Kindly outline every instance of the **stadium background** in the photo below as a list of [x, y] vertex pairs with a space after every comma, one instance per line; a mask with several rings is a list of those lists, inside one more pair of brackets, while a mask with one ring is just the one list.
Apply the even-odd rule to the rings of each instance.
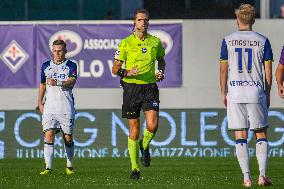
[[[88, 38], [92, 38], [92, 29], [95, 33], [103, 27], [108, 26], [118, 32], [120, 28], [124, 26], [125, 33], [130, 33], [132, 28], [131, 21], [123, 20], [86, 21], [86, 19], [127, 19], [136, 8], [147, 7], [155, 19], [151, 23], [150, 30], [160, 31], [172, 24], [177, 24], [177, 33], [168, 35], [174, 45], [170, 51], [175, 51], [174, 58], [167, 59], [167, 65], [166, 74], [169, 80], [178, 80], [174, 85], [161, 84], [160, 94], [161, 98], [160, 129], [152, 145], [153, 154], [157, 157], [183, 156], [188, 157], [225, 157], [234, 155], [232, 135], [226, 131], [226, 116], [220, 99], [219, 84], [219, 51], [222, 37], [236, 30], [236, 26], [233, 13], [233, 8], [243, 1], [207, 1], [203, 3], [196, 1], [166, 1], [162, 7], [165, 11], [158, 15], [155, 10], [155, 6], [159, 6], [159, 1], [152, 2], [146, 1], [134, 4], [124, 7], [129, 1], [79, 1], [66, 2], [56, 1], [44, 1], [25, 1], [2, 1], [0, 5], [3, 9], [1, 26], [6, 38], [1, 45], [1, 67], [2, 77], [0, 93], [0, 158], [34, 158], [43, 156], [40, 119], [40, 113], [35, 110], [37, 106], [37, 100], [38, 70], [34, 73], [27, 72], [24, 77], [18, 73], [29, 64], [25, 63], [17, 70], [10, 69], [4, 62], [5, 52], [12, 40], [17, 41], [13, 36], [19, 37], [26, 27], [47, 27], [46, 31], [34, 30], [35, 35], [49, 31], [49, 35], [45, 36], [47, 40], [36, 40], [27, 37], [28, 42], [36, 43], [32, 48], [45, 49], [41, 58], [32, 59], [37, 56], [37, 49], [33, 49], [26, 62], [32, 61], [34, 65], [38, 66], [50, 56], [48, 41], [54, 33], [67, 30], [74, 31], [83, 25], [92, 26]], [[125, 138], [128, 132], [127, 121], [120, 118], [120, 111], [122, 95], [122, 90], [119, 86], [119, 79], [115, 78], [111, 81], [106, 77], [96, 78], [90, 75], [85, 88], [83, 75], [89, 69], [90, 63], [85, 63], [85, 68], [80, 68], [78, 82], [82, 79], [80, 86], [74, 89], [77, 112], [75, 135], [77, 149], [75, 157], [118, 157], [127, 156], [126, 149], [127, 144]], [[279, 14], [277, 7], [274, 14], [271, 13], [276, 1], [261, 1], [267, 4], [262, 4], [258, 1], [248, 1], [256, 6], [257, 18], [254, 29], [267, 36], [270, 40], [273, 49], [275, 62], [272, 69], [275, 71], [283, 44], [283, 40], [279, 36], [284, 32], [282, 19], [265, 19]], [[270, 125], [271, 143], [270, 156], [283, 157], [284, 130], [283, 125], [284, 118], [283, 111], [283, 102], [278, 98], [276, 83], [274, 79], [271, 95]], [[55, 157], [64, 157], [62, 138], [58, 136], [56, 146], [57, 152]], [[164, 16], [164, 12], [170, 11], [170, 4], [178, 10], [180, 15]], [[108, 51], [108, 59], [112, 59], [115, 48]], [[204, 14], [193, 14], [195, 9], [202, 10]], [[99, 59], [105, 55], [92, 51], [96, 53], [95, 58]], [[171, 46], [168, 39], [163, 39], [167, 47]], [[34, 83], [31, 87], [27, 87], [28, 80]], [[106, 67], [103, 72], [110, 74], [110, 70]], [[218, 14], [214, 14], [219, 7], [223, 7]], [[97, 2], [101, 5], [100, 9], [95, 5]], [[211, 2], [215, 9], [208, 7]], [[65, 11], [68, 6], [73, 11]], [[113, 11], [114, 15], [109, 15], [112, 10], [120, 10]], [[78, 59], [75, 54], [71, 59]], [[165, 20], [161, 18], [175, 18]], [[22, 49], [26, 48], [23, 42]], [[91, 53], [84, 55], [83, 59]], [[252, 149], [251, 155], [255, 156]], [[105, 61], [103, 66], [107, 67]], [[281, 1], [277, 1], [280, 6]], [[8, 35], [12, 32], [16, 34]], [[98, 85], [98, 81], [103, 84]], [[177, 38], [179, 34], [181, 39]]]
[[[242, 178], [235, 157], [233, 135], [227, 131], [226, 112], [222, 106], [219, 89], [219, 54], [222, 38], [237, 29], [235, 20], [234, 9], [242, 3], [250, 3], [255, 6], [257, 19], [253, 28], [270, 39], [274, 55], [273, 73], [275, 72], [284, 42], [282, 35], [284, 30], [280, 7], [284, 0], [173, 0], [40, 0], [0, 0], [0, 100], [0, 188], [59, 188], [90, 188], [96, 186], [100, 188], [146, 188], [239, 188]], [[74, 91], [77, 110], [74, 136], [75, 140], [76, 174], [70, 179], [59, 171], [64, 167], [63, 139], [58, 135], [55, 141], [55, 157], [54, 164], [55, 176], [50, 179], [43, 178], [38, 175], [43, 163], [43, 140], [41, 130], [41, 114], [36, 110], [37, 104], [38, 67], [44, 59], [50, 58], [49, 44], [50, 36], [57, 32], [67, 30], [72, 31], [87, 39], [120, 39], [132, 31], [130, 18], [136, 8], [147, 8], [151, 14], [150, 30], [176, 32], [165, 37], [165, 45], [169, 46], [168, 36], [173, 40], [174, 47], [168, 55], [166, 79], [160, 86], [161, 111], [160, 116], [160, 128], [150, 147], [153, 161], [150, 169], [141, 168], [143, 175], [138, 183], [129, 182], [128, 175], [129, 162], [127, 150], [127, 137], [128, 131], [127, 120], [120, 118], [122, 91], [119, 87], [119, 79], [111, 76], [108, 68], [109, 62], [113, 57], [114, 49], [106, 51], [95, 50], [73, 56], [71, 59], [83, 59], [85, 64], [80, 66], [78, 83]], [[283, 175], [282, 163], [284, 155], [283, 145], [284, 141], [284, 115], [283, 102], [277, 95], [277, 88], [274, 76], [271, 94], [271, 108], [269, 114], [270, 130], [269, 172], [274, 183], [273, 188], [281, 188], [284, 181], [279, 175]], [[104, 57], [103, 64], [105, 68], [100, 83], [89, 71], [92, 60]], [[7, 62], [11, 61], [8, 55], [12, 42], [17, 41], [16, 48], [20, 56], [13, 58], [23, 58], [23, 65], [16, 69]], [[250, 132], [250, 155], [255, 160], [254, 138]], [[258, 173], [256, 162], [252, 161], [252, 172], [255, 177]], [[99, 35], [115, 35], [120, 31], [118, 37], [104, 38]], [[80, 33], [83, 26], [89, 27], [90, 32]], [[142, 114], [141, 121], [141, 130], [146, 125]], [[23, 57], [22, 50], [27, 51], [28, 59]], [[110, 27], [106, 32], [98, 31], [104, 27]], [[40, 39], [37, 32], [42, 27]], [[166, 28], [174, 24], [174, 28]], [[42, 53], [40, 58], [38, 52]], [[25, 74], [21, 73], [26, 69]]]

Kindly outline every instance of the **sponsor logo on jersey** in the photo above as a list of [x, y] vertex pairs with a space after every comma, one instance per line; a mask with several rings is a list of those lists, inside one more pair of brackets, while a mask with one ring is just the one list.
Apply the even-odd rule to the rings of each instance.
[[66, 30], [62, 30], [55, 33], [51, 36], [49, 40], [49, 46], [51, 51], [52, 49], [52, 45], [53, 41], [60, 39], [60, 40], [64, 40], [67, 45], [67, 49], [66, 58], [70, 58], [75, 56], [81, 52], [83, 44], [82, 41], [81, 37], [76, 33], [74, 31]]
[[147, 52], [147, 48], [143, 48], [141, 49], [142, 53], [146, 53]]
[[158, 37], [161, 41], [162, 45], [165, 49], [165, 54], [169, 53], [171, 50], [173, 46], [173, 42], [172, 38], [167, 32], [160, 30], [151, 30], [147, 32], [154, 36]]
[[1, 60], [6, 64], [13, 73], [16, 73], [22, 66], [27, 60], [29, 57], [29, 56], [23, 48], [14, 40], [12, 40], [10, 44], [4, 49], [0, 56]]
[[55, 79], [66, 80], [67, 79], [67, 75], [62, 73], [63, 74], [57, 73], [50, 73], [46, 75], [48, 76], [46, 77]]
[[262, 87], [262, 83], [259, 81], [239, 81], [235, 80], [237, 81], [230, 81], [230, 85], [234, 87], [235, 86], [253, 86]]

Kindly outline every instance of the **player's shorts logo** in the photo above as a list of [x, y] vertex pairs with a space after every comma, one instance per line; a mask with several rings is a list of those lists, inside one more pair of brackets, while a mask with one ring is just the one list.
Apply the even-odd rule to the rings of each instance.
[[165, 54], [169, 53], [171, 50], [173, 46], [173, 41], [171, 37], [167, 32], [160, 30], [150, 30], [149, 32], [150, 34], [159, 38], [160, 38], [161, 41], [163, 46], [165, 49]]
[[52, 45], [53, 41], [60, 39], [60, 40], [64, 40], [67, 45], [67, 51], [66, 58], [70, 58], [75, 56], [80, 53], [81, 50], [83, 45], [81, 37], [76, 33], [72, 31], [68, 30], [61, 30], [52, 35], [50, 39], [49, 40], [49, 45], [50, 49], [52, 49]]
[[159, 105], [159, 103], [155, 101], [153, 101], [152, 104], [153, 107], [158, 107]]
[[14, 40], [12, 40], [8, 46], [4, 49], [0, 56], [1, 60], [6, 64], [13, 73], [16, 73], [27, 60], [29, 57], [29, 56], [23, 48]]

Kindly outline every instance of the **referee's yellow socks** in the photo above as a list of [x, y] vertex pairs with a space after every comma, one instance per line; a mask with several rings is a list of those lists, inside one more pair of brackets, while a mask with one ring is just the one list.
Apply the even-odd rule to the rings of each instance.
[[148, 146], [154, 136], [154, 133], [149, 132], [147, 129], [148, 128], [145, 128], [143, 136], [142, 144], [143, 146], [144, 151]]
[[139, 171], [138, 163], [139, 155], [139, 144], [138, 140], [133, 140], [128, 137], [128, 149], [129, 155], [131, 160], [132, 170], [137, 169]]

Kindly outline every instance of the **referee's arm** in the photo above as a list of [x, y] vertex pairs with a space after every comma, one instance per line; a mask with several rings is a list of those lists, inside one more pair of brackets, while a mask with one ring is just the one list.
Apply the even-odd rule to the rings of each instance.
[[114, 63], [112, 68], [112, 72], [114, 75], [118, 75], [118, 71], [120, 70], [123, 63], [124, 62], [116, 59], [115, 58]]
[[164, 72], [166, 64], [165, 61], [166, 60], [162, 57], [163, 58], [159, 58], [157, 59], [158, 65], [158, 70], [162, 70]]
[[115, 59], [114, 64], [112, 68], [112, 72], [113, 74], [121, 77], [121, 78], [133, 76], [137, 75], [139, 72], [139, 71], [136, 66], [135, 66], [129, 70], [123, 69], [122, 68], [123, 61], [122, 61]]

